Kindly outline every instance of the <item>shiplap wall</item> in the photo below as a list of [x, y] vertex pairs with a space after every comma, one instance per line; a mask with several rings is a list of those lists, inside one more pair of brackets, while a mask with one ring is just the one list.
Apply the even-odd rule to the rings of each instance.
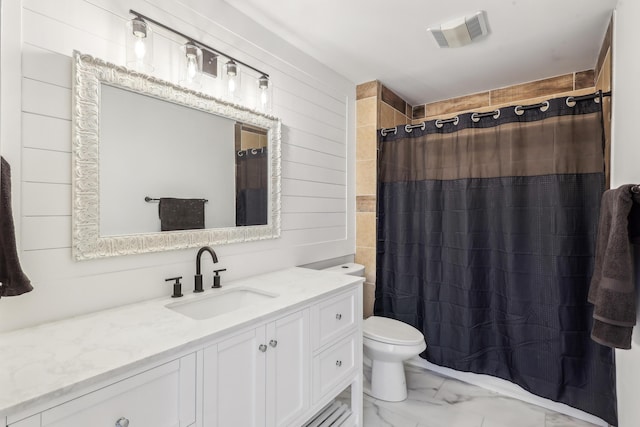
[[[71, 54], [74, 49], [119, 64], [125, 62], [124, 27], [131, 8], [268, 72], [274, 85], [274, 114], [283, 121], [282, 160], [282, 238], [275, 240], [220, 246], [216, 247], [221, 266], [227, 268], [223, 281], [332, 258], [348, 258], [355, 250], [354, 143], [354, 111], [355, 85], [263, 28], [222, 1], [211, 0], [155, 1], [131, 0], [3, 0], [3, 96], [15, 94], [11, 99], [3, 99], [2, 122], [2, 153], [14, 166], [14, 206], [23, 268], [32, 280], [36, 290], [21, 297], [0, 299], [0, 332], [146, 299], [171, 294], [164, 278], [182, 275], [186, 292], [192, 289], [196, 249], [76, 262], [71, 257]], [[155, 76], [172, 80], [180, 38], [159, 29], [156, 33], [154, 54]], [[11, 62], [12, 46], [21, 49], [21, 63]], [[18, 72], [22, 73], [12, 81], [21, 85], [20, 93], [16, 91], [11, 79]], [[204, 272], [212, 270], [212, 261], [205, 259]], [[4, 23], [21, 22], [21, 28]], [[17, 124], [11, 117], [21, 117]]]

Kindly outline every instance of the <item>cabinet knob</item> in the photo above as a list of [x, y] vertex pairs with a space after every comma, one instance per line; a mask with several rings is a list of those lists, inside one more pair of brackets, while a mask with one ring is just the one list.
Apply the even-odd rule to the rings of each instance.
[[336, 319], [339, 320], [341, 320], [342, 316], [340, 313], [337, 313], [336, 315]]
[[270, 340], [269, 345], [274, 348], [277, 346], [278, 342], [277, 340]]
[[267, 348], [268, 347], [264, 344], [260, 344], [259, 346], [259, 350], [262, 352], [266, 352]]
[[337, 360], [336, 362], [336, 366], [340, 367], [342, 366], [342, 362], [341, 360]]
[[115, 427], [128, 427], [129, 425], [129, 421], [127, 418], [123, 417], [122, 417], [118, 419], [115, 424]]

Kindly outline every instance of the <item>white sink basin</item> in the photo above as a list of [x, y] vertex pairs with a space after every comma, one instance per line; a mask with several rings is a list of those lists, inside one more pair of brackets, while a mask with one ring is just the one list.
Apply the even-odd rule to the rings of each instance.
[[167, 308], [184, 315], [197, 320], [201, 320], [206, 319], [230, 312], [255, 304], [269, 300], [277, 296], [277, 295], [249, 288], [237, 288], [228, 290], [212, 291], [210, 295], [188, 301], [183, 301], [171, 303], [165, 306]]

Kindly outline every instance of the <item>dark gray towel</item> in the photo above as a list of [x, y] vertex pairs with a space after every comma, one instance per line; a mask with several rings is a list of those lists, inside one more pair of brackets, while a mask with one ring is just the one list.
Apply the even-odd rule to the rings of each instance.
[[205, 199], [160, 198], [159, 205], [159, 215], [161, 222], [161, 231], [189, 230], [190, 229], [202, 229], [205, 227], [204, 208]]
[[594, 305], [594, 323], [591, 335], [592, 339], [600, 344], [615, 348], [631, 349], [632, 329], [636, 322], [636, 304], [635, 289], [628, 220], [633, 204], [631, 189], [632, 185], [623, 185], [617, 189], [605, 191], [602, 198], [596, 245], [595, 267], [589, 290], [588, 300]]
[[11, 201], [11, 175], [9, 163], [4, 158], [0, 157], [0, 296], [15, 296], [30, 292], [33, 288], [28, 278], [23, 271], [20, 264], [17, 251]]

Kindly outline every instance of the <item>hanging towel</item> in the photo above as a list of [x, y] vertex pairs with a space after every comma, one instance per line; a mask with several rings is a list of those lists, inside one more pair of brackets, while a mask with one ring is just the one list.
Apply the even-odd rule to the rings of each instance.
[[21, 268], [17, 251], [11, 203], [11, 182], [10, 167], [8, 162], [4, 158], [0, 157], [0, 296], [15, 296], [30, 292], [33, 288], [30, 281]]
[[617, 189], [605, 191], [602, 198], [596, 245], [595, 265], [589, 291], [588, 300], [594, 305], [592, 339], [600, 344], [614, 348], [631, 349], [632, 329], [636, 322], [636, 302], [634, 276], [629, 231], [629, 217], [633, 204], [632, 185], [623, 185]]
[[204, 199], [160, 198], [159, 205], [159, 215], [161, 223], [161, 231], [187, 230], [190, 229], [203, 229], [205, 225], [204, 214]]

